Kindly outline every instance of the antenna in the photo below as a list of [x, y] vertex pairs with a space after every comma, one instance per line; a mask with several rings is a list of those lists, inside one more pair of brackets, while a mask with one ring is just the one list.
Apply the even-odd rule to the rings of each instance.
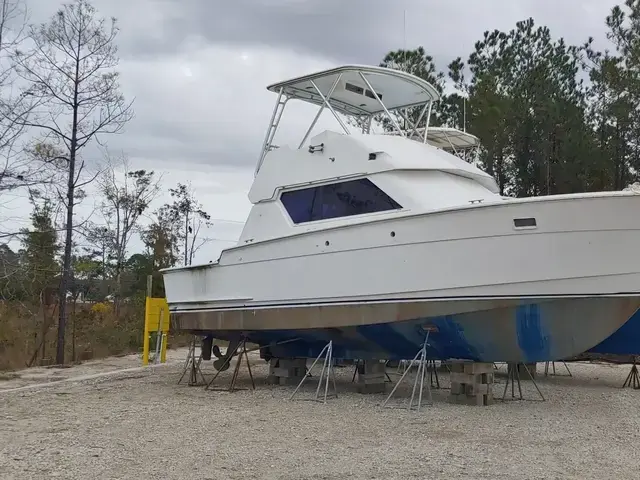
[[463, 132], [466, 133], [466, 97], [463, 96]]
[[403, 12], [403, 48], [405, 52], [405, 62], [406, 60], [406, 9], [404, 9]]
[[[403, 66], [405, 71], [410, 70], [407, 62], [407, 57], [406, 34], [406, 9], [403, 9], [403, 61], [405, 62]], [[407, 127], [407, 121], [404, 117], [403, 123], [405, 130]], [[405, 114], [407, 114], [409, 110], [405, 109]], [[413, 72], [408, 72], [411, 73]]]

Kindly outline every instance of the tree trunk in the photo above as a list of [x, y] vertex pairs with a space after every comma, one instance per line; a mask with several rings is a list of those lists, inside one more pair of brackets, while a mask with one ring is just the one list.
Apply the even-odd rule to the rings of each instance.
[[188, 229], [189, 225], [189, 210], [187, 210], [185, 214], [185, 230], [184, 261], [184, 265], [187, 266], [190, 264], [189, 261], [189, 256], [188, 251], [189, 253], [188, 244], [188, 239], [189, 233]]
[[80, 37], [81, 31], [79, 31], [75, 70], [75, 76], [71, 143], [70, 141], [67, 202], [66, 233], [62, 276], [60, 284], [59, 297], [60, 302], [56, 359], [56, 364], [60, 365], [64, 364], [65, 356], [65, 332], [67, 316], [67, 308], [66, 295], [71, 277], [72, 243], [75, 182], [75, 166], [77, 149], [78, 119], [78, 111], [79, 107], [78, 100], [79, 79], [81, 38]]
[[118, 259], [116, 277], [116, 291], [114, 297], [114, 314], [118, 320], [120, 315], [121, 297], [121, 268], [120, 259]]
[[67, 200], [66, 233], [62, 275], [59, 292], [59, 317], [57, 343], [56, 364], [64, 364], [65, 342], [65, 333], [67, 314], [67, 308], [66, 295], [69, 285], [69, 281], [71, 277], [71, 261], [72, 245], [73, 219], [75, 176], [75, 137], [72, 141], [72, 152], [69, 159], [69, 170]]

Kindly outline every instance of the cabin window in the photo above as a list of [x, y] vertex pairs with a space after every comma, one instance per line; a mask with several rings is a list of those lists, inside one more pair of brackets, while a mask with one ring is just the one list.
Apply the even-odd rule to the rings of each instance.
[[535, 218], [517, 218], [513, 220], [515, 229], [516, 228], [533, 228], [537, 226], [537, 223]]
[[283, 192], [280, 198], [291, 219], [296, 224], [327, 219], [337, 218], [363, 214], [401, 209], [401, 205], [390, 197], [367, 178]]

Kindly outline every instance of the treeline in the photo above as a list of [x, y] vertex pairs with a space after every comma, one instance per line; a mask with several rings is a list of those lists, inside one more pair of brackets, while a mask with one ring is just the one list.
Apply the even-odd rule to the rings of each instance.
[[[64, 363], [68, 317], [75, 315], [77, 301], [106, 301], [116, 326], [124, 303], [144, 296], [148, 275], [179, 262], [189, 263], [204, 240], [201, 230], [210, 220], [188, 185], [180, 184], [169, 190], [172, 200], [152, 213], [150, 205], [160, 192], [160, 179], [154, 171], [129, 170], [125, 152], [115, 159], [103, 148], [104, 159], [93, 158], [109, 136], [121, 132], [134, 115], [133, 104], [120, 92], [117, 48], [118, 24], [115, 18], [103, 19], [88, 0], [73, 0], [63, 4], [48, 22], [38, 25], [28, 24], [28, 5], [20, 0], [0, 0], [0, 196], [0, 213], [5, 219], [10, 212], [6, 205], [16, 194], [28, 197], [32, 206], [30, 228], [13, 231], [9, 221], [0, 223], [0, 297], [3, 315], [0, 324], [0, 351], [17, 342], [12, 340], [21, 321], [6, 317], [10, 314], [44, 316], [48, 313], [57, 317], [56, 363]], [[77, 205], [86, 200], [89, 190], [99, 206], [88, 218], [79, 218]], [[140, 236], [146, 251], [131, 255], [130, 247], [133, 236]], [[41, 336], [45, 337], [52, 322], [45, 318]], [[128, 314], [133, 323], [141, 322], [139, 307], [136, 315]], [[163, 295], [162, 282], [156, 282], [155, 295]], [[21, 245], [15, 252], [8, 243]], [[86, 154], [93, 144], [93, 157]], [[44, 337], [37, 345], [46, 344]], [[75, 316], [72, 325], [75, 333]]]
[[554, 37], [546, 26], [536, 26], [532, 18], [520, 22], [510, 31], [487, 31], [466, 59], [455, 58], [442, 73], [424, 48], [408, 51], [391, 51], [381, 64], [411, 72], [433, 83], [443, 93], [446, 82], [455, 86], [456, 93], [446, 95], [437, 107], [431, 124], [465, 129], [479, 138], [482, 144], [479, 161], [483, 169], [495, 177], [504, 195], [528, 196], [622, 189], [636, 180], [640, 159], [640, 9], [640, 0], [627, 0], [624, 4], [614, 7], [605, 20], [610, 51], [602, 52], [595, 50], [593, 38], [587, 38], [582, 45], [569, 45], [561, 38]]
[[[104, 149], [104, 158], [86, 160], [83, 155], [87, 146], [121, 130], [133, 116], [132, 103], [126, 101], [120, 92], [116, 41], [119, 30], [116, 20], [102, 19], [88, 0], [75, 0], [62, 6], [45, 25], [26, 25], [27, 5], [20, 1], [0, 0], [0, 41], [1, 55], [0, 90], [4, 95], [0, 102], [0, 152], [4, 161], [0, 170], [0, 205], [8, 192], [20, 192], [28, 197], [32, 206], [31, 227], [12, 232], [10, 225], [0, 225], [0, 240], [6, 240], [0, 251], [0, 300], [34, 301], [57, 291], [57, 296], [96, 301], [111, 299], [117, 306], [122, 300], [146, 289], [146, 276], [161, 268], [190, 262], [204, 240], [199, 230], [209, 222], [209, 216], [197, 201], [188, 185], [180, 184], [169, 190], [173, 201], [152, 212], [149, 206], [161, 191], [160, 178], [154, 171], [129, 170], [126, 153], [114, 158]], [[99, 208], [87, 219], [77, 218], [76, 206], [85, 199], [89, 188], [99, 196]], [[147, 251], [128, 256], [133, 236], [140, 236]], [[14, 252], [6, 243], [17, 239], [22, 248]], [[158, 282], [154, 294], [162, 295], [162, 283]]]
[[[191, 264], [194, 255], [209, 239], [202, 234], [202, 228], [210, 225], [210, 218], [187, 184], [168, 189], [173, 200], [150, 212], [150, 204], [161, 191], [160, 180], [153, 171], [138, 170], [134, 171], [105, 169], [95, 178], [100, 205], [91, 218], [74, 227], [71, 263], [71, 280], [67, 286], [67, 302], [111, 302], [117, 315], [122, 303], [134, 297], [143, 297], [147, 292], [147, 278], [153, 275], [152, 296], [164, 297], [164, 289], [160, 269], [181, 264]], [[65, 229], [56, 220], [54, 204], [50, 198], [43, 197], [32, 189], [30, 198], [33, 209], [31, 215], [31, 227], [22, 229], [16, 233], [22, 248], [13, 250], [7, 245], [0, 245], [0, 300], [28, 303], [41, 302], [51, 305], [56, 302], [61, 278], [63, 245], [59, 233]], [[144, 251], [130, 254], [130, 243], [135, 236], [142, 240]]]

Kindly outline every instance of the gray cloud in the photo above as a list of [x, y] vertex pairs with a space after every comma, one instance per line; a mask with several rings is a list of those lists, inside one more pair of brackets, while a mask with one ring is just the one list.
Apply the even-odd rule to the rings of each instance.
[[[230, 46], [267, 46], [291, 50], [301, 54], [328, 58], [339, 62], [378, 63], [389, 50], [420, 45], [440, 61], [442, 67], [456, 56], [466, 57], [485, 30], [513, 28], [516, 21], [533, 16], [537, 23], [548, 25], [556, 36], [563, 36], [571, 42], [583, 42], [589, 35], [604, 37], [604, 19], [613, 5], [622, 3], [616, 0], [573, 0], [560, 2], [556, 0], [493, 0], [489, 2], [458, 0], [435, 2], [420, 0], [134, 0], [93, 0], [101, 14], [117, 17], [122, 29], [120, 40], [124, 57], [152, 58], [180, 51], [190, 36], [201, 36], [211, 43]], [[38, 21], [54, 12], [58, 5], [50, 0], [31, 0], [29, 4]]]
[[[289, 49], [302, 54], [320, 56], [343, 62], [370, 63], [377, 64], [390, 49], [422, 45], [445, 66], [450, 60], [459, 55], [466, 57], [486, 29], [512, 29], [516, 21], [533, 16], [539, 24], [547, 24], [556, 35], [561, 35], [574, 42], [582, 42], [589, 35], [598, 36], [604, 32], [604, 18], [616, 0], [578, 0], [563, 2], [552, 0], [496, 0], [489, 2], [471, 2], [467, 0], [449, 0], [445, 2], [427, 2], [423, 0], [207, 0], [170, 0], [158, 3], [158, 8], [167, 12], [162, 21], [153, 16], [156, 27], [162, 29], [163, 35], [152, 39], [144, 35], [147, 29], [126, 34], [130, 51], [140, 55], [170, 51], [177, 48], [190, 35], [199, 34], [212, 43], [224, 45], [265, 45]], [[106, 5], [109, 0], [101, 0]]]
[[[563, 35], [571, 42], [581, 42], [589, 35], [604, 38], [604, 18], [616, 0], [577, 0], [566, 2], [551, 0], [495, 0], [491, 2], [400, 0], [93, 0], [101, 15], [117, 17], [121, 27], [118, 43], [123, 61], [121, 65], [123, 89], [129, 99], [135, 97], [136, 118], [128, 125], [125, 134], [106, 139], [114, 149], [124, 149], [132, 158], [157, 161], [161, 164], [235, 165], [247, 168], [255, 164], [274, 99], [264, 88], [269, 83], [343, 62], [378, 63], [389, 49], [423, 45], [442, 68], [456, 56], [466, 57], [486, 29], [509, 29], [519, 20], [533, 15], [538, 24], [548, 24], [556, 35]], [[35, 22], [45, 21], [60, 5], [50, 0], [27, 0]], [[302, 129], [300, 117], [288, 112], [279, 138], [290, 139]], [[244, 53], [249, 61], [238, 59]]]

